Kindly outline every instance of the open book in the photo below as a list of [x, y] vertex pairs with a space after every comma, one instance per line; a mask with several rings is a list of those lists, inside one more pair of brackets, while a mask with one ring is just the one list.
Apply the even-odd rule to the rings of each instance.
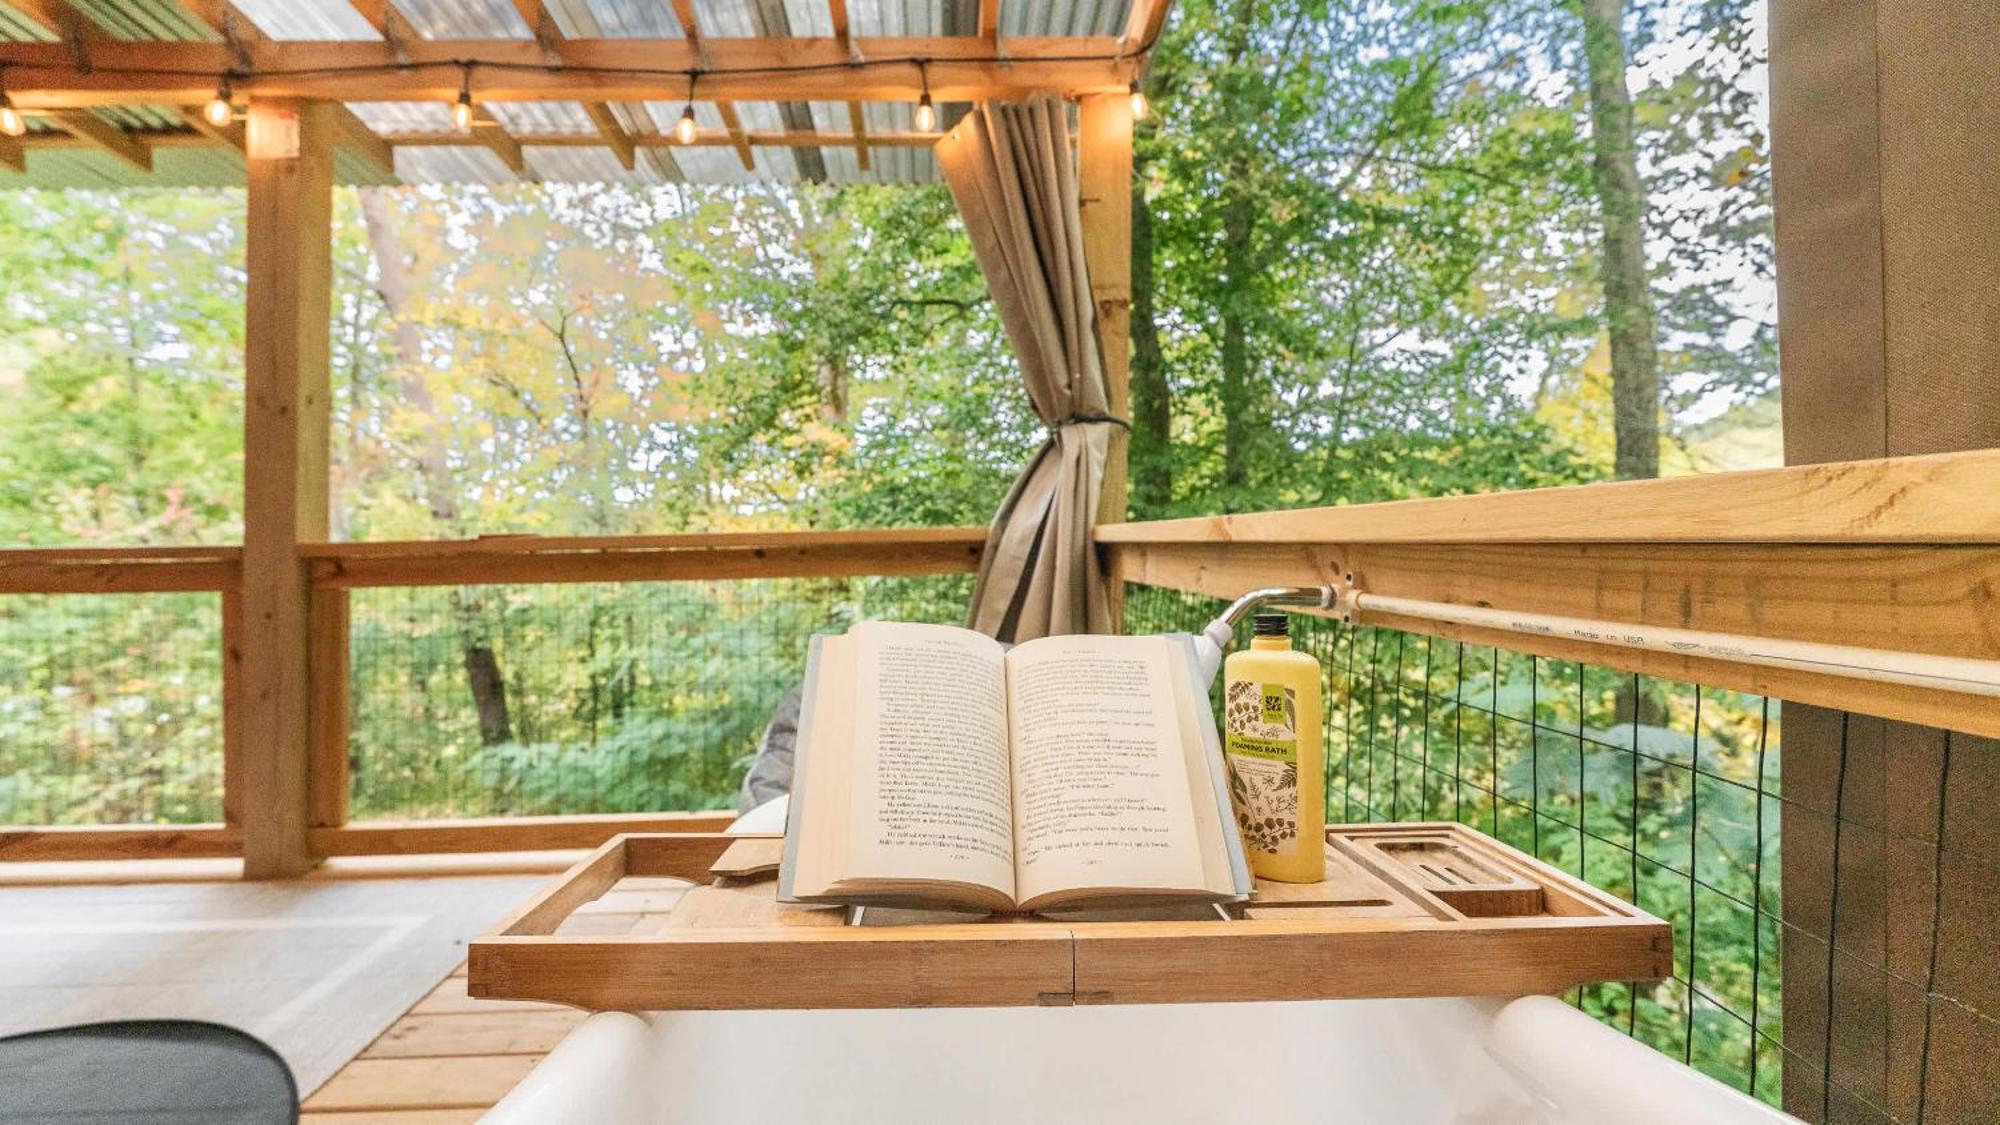
[[1248, 895], [1252, 885], [1227, 793], [1223, 760], [1189, 637], [1051, 636], [1008, 649], [982, 634], [958, 627], [869, 622], [841, 636], [814, 637], [809, 661], [778, 896], [784, 901], [1031, 911], [1056, 907], [1140, 905], [1152, 900], [1235, 901]]

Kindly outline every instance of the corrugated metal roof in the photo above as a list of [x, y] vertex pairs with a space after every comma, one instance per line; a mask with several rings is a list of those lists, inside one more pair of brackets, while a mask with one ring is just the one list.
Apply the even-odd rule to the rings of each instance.
[[[927, 148], [871, 148], [870, 170], [861, 172], [854, 149], [757, 147], [749, 171], [732, 146], [642, 148], [634, 171], [623, 169], [607, 149], [533, 144], [535, 136], [588, 134], [595, 128], [579, 102], [493, 103], [487, 108], [520, 141], [531, 169], [540, 179], [615, 182], [688, 181], [730, 183], [788, 181], [821, 173], [832, 183], [928, 183], [937, 180], [936, 162]], [[30, 148], [28, 174], [0, 174], [0, 185], [95, 186], [144, 183], [191, 186], [242, 182], [240, 157], [222, 148], [157, 148], [150, 178], [104, 154], [81, 148]], [[704, 36], [726, 38], [786, 33], [802, 38], [833, 34], [827, 0], [693, 0]], [[544, 0], [559, 30], [571, 37], [677, 38], [683, 34], [671, 0]], [[267, 35], [280, 40], [372, 40], [380, 37], [348, 0], [235, 0], [236, 6]], [[979, 0], [848, 0], [850, 28], [856, 36], [973, 35]], [[1000, 11], [1004, 36], [1110, 35], [1122, 29], [1131, 0], [1006, 0]], [[417, 33], [428, 38], [526, 38], [532, 35], [511, 0], [395, 0]], [[121, 38], [204, 40], [215, 37], [175, 0], [69, 0], [109, 34]], [[514, 178], [489, 148], [472, 144], [397, 148], [396, 174], [407, 182], [503, 182]], [[449, 106], [427, 102], [351, 103], [359, 118], [385, 136], [449, 130]], [[681, 113], [681, 101], [615, 104], [611, 109], [630, 132], [668, 134]], [[182, 128], [172, 107], [130, 106], [98, 111], [125, 128], [153, 130]], [[808, 116], [818, 131], [843, 135], [850, 129], [845, 104], [815, 103], [788, 111], [795, 126]], [[741, 123], [749, 131], [784, 131], [788, 110], [774, 101], [737, 102]], [[870, 133], [909, 131], [911, 106], [870, 102], [864, 110]], [[0, 0], [0, 40], [45, 41], [53, 36]], [[383, 179], [368, 163], [343, 151], [336, 165], [343, 182], [372, 183]], [[697, 120], [708, 130], [723, 126], [713, 104], [697, 103]]]

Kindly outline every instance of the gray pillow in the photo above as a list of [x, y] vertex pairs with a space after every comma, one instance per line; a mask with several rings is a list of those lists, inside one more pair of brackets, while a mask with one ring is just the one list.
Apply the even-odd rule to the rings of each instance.
[[760, 741], [757, 753], [743, 781], [738, 813], [745, 813], [772, 799], [789, 793], [792, 783], [803, 690], [802, 686], [789, 690], [778, 703]]

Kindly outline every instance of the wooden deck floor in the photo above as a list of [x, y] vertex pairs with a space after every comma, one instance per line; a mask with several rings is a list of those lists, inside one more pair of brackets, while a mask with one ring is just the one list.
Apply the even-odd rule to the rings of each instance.
[[[474, 1121], [506, 1095], [588, 1013], [545, 1003], [473, 999], [467, 995], [466, 967], [462, 962], [452, 975], [423, 998], [304, 1102], [302, 1120], [309, 1125], [438, 1125]], [[575, 912], [559, 932], [631, 933], [661, 926], [686, 884], [674, 880], [630, 879]]]

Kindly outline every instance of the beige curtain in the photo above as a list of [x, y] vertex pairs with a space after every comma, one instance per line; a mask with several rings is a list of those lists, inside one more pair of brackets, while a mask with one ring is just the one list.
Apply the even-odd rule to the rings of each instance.
[[940, 140], [934, 150], [963, 217], [998, 312], [1018, 358], [1029, 398], [1050, 435], [1014, 484], [991, 526], [967, 624], [1005, 641], [1023, 641], [1047, 635], [1111, 631], [1107, 585], [1092, 539], [1113, 427], [1123, 422], [1109, 417], [1106, 381], [1081, 232], [1077, 178], [1065, 104], [1051, 94], [1020, 103], [983, 103]]

